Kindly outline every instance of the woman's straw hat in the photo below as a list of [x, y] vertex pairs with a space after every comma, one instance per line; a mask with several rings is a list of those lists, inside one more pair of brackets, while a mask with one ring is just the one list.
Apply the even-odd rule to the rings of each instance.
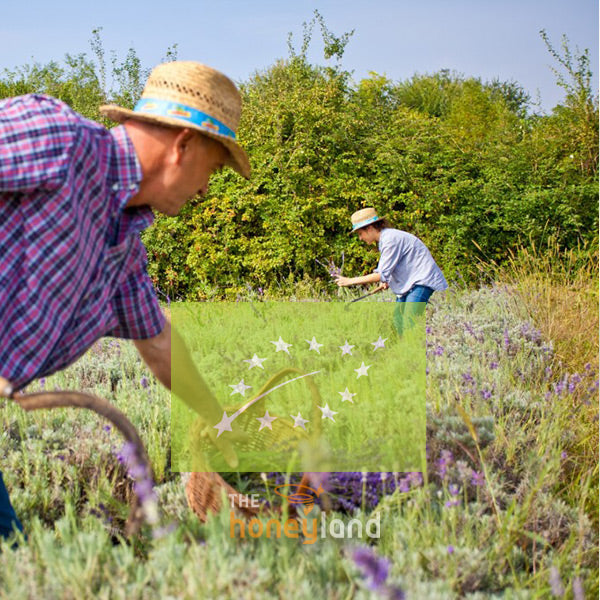
[[383, 219], [383, 217], [379, 217], [376, 212], [374, 208], [368, 207], [355, 212], [351, 217], [352, 227], [352, 231], [349, 233], [353, 233], [357, 230], [372, 224], [379, 221]]
[[128, 119], [135, 119], [169, 126], [190, 128], [218, 141], [224, 145], [230, 154], [227, 163], [244, 177], [249, 178], [250, 172], [249, 160], [245, 152], [236, 141], [236, 133], [241, 113], [241, 96], [234, 83], [227, 77], [218, 71], [199, 63], [190, 61], [177, 61], [158, 65], [153, 69], [146, 83], [141, 98], [132, 111], [115, 105], [105, 105], [100, 107], [100, 112], [111, 119], [120, 123]]

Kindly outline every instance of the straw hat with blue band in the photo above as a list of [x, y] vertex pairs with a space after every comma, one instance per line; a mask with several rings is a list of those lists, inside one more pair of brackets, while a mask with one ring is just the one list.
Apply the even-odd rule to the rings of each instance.
[[375, 209], [370, 207], [368, 208], [362, 209], [354, 213], [351, 217], [352, 227], [352, 231], [349, 233], [353, 233], [362, 228], [377, 222], [383, 220], [383, 217], [379, 217], [376, 212]]
[[141, 98], [132, 111], [115, 105], [100, 106], [100, 112], [114, 121], [123, 122], [129, 118], [174, 127], [185, 127], [195, 130], [222, 143], [230, 153], [226, 164], [248, 179], [250, 175], [250, 167], [247, 155], [236, 140], [236, 132], [241, 114], [241, 97], [234, 83], [222, 73], [205, 65], [190, 61], [177, 61], [158, 65], [151, 73], [144, 88]]

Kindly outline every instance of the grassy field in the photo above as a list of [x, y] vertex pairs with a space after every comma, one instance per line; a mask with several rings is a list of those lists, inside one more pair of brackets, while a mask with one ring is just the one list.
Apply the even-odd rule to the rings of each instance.
[[[321, 539], [310, 545], [296, 539], [232, 539], [228, 509], [202, 526], [187, 507], [181, 476], [170, 471], [170, 398], [148, 374], [129, 343], [103, 340], [70, 369], [30, 387], [82, 389], [110, 399], [124, 410], [142, 434], [156, 473], [161, 523], [128, 543], [121, 536], [133, 485], [115, 455], [122, 443], [118, 435], [92, 415], [72, 410], [27, 414], [8, 402], [2, 408], [2, 469], [15, 506], [29, 537], [13, 550], [5, 543], [0, 546], [0, 598], [403, 598], [592, 598], [598, 596], [598, 412], [597, 331], [590, 333], [590, 319], [597, 318], [597, 290], [594, 273], [588, 272], [575, 289], [573, 280], [546, 273], [528, 282], [519, 276], [471, 290], [455, 282], [447, 294], [435, 294], [427, 314], [427, 472], [418, 477], [380, 476], [376, 503], [369, 488], [375, 479], [363, 477], [357, 494], [355, 483], [335, 490], [341, 520], [381, 518], [380, 539]], [[246, 491], [261, 489], [262, 477], [240, 475], [231, 480]], [[576, 297], [578, 304], [553, 316], [559, 301]], [[355, 515], [341, 509], [345, 494], [354, 496]], [[273, 491], [267, 478], [267, 495]]]

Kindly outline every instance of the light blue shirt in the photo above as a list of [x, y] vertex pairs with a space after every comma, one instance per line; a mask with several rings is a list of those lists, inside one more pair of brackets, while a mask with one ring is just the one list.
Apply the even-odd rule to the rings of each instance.
[[448, 285], [443, 274], [425, 244], [415, 236], [406, 232], [391, 228], [381, 230], [378, 245], [380, 253], [380, 258], [376, 272], [380, 274], [381, 282], [389, 284], [389, 288], [397, 295], [402, 295], [410, 291], [413, 286], [418, 285], [426, 286], [436, 291], [441, 291], [447, 289]]

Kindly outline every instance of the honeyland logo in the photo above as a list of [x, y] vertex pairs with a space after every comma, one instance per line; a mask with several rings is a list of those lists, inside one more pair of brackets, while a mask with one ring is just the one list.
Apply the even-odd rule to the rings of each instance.
[[[234, 509], [234, 497], [230, 495], [230, 502], [232, 509], [230, 513], [230, 537], [249, 538], [258, 538], [262, 537], [279, 539], [283, 537], [295, 539], [302, 537], [302, 544], [314, 544], [317, 539], [328, 537], [342, 539], [363, 538], [364, 534], [371, 538], [380, 538], [380, 513], [364, 522], [357, 518], [351, 519], [346, 523], [338, 518], [327, 519], [325, 512], [321, 512], [320, 519], [311, 515], [317, 498], [325, 491], [321, 486], [316, 490], [306, 485], [298, 484], [283, 484], [275, 487], [274, 492], [283, 498], [287, 499], [289, 504], [295, 507], [296, 518], [290, 517], [282, 523], [281, 519], [274, 517], [266, 520], [254, 517], [247, 521], [243, 518], [237, 517]], [[257, 494], [252, 494], [241, 501], [236, 497], [239, 507], [254, 508], [258, 509], [261, 505]], [[247, 500], [247, 505], [241, 502]]]

